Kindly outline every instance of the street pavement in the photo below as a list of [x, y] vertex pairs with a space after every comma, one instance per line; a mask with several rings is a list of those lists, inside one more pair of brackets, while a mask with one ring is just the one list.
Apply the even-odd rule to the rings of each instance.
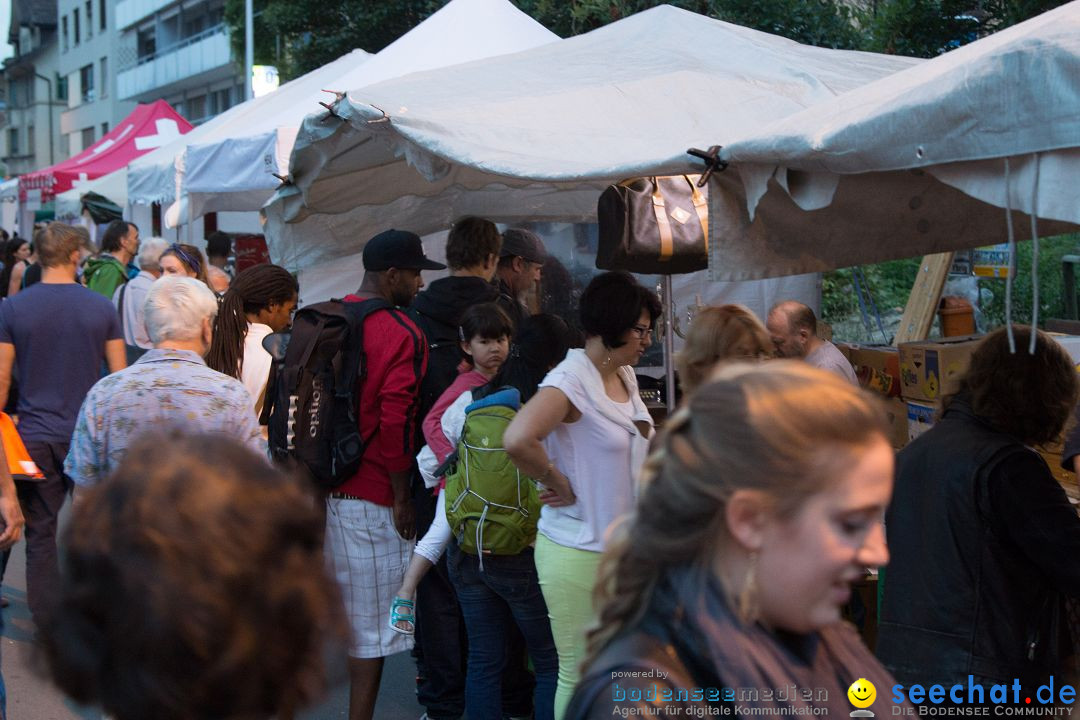
[[[26, 603], [24, 543], [20, 542], [14, 549], [3, 582], [2, 593], [11, 603], [4, 611], [4, 630], [2, 638], [2, 670], [7, 689], [8, 720], [101, 720], [101, 710], [80, 706], [68, 699], [46, 679], [32, 641], [34, 629]], [[409, 653], [400, 653], [387, 659], [375, 713], [376, 720], [417, 720], [424, 711], [415, 698], [415, 665]], [[340, 662], [331, 663], [330, 687], [324, 700], [299, 716], [300, 720], [336, 720], [347, 717], [348, 685], [345, 673], [345, 658], [341, 657]], [[61, 515], [61, 523], [66, 519], [66, 509]]]

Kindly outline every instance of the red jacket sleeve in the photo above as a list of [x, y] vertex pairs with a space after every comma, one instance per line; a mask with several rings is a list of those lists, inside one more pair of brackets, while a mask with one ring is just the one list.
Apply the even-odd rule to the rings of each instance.
[[378, 431], [381, 441], [377, 443], [382, 466], [389, 472], [401, 472], [410, 469], [417, 450], [415, 445], [420, 383], [427, 365], [427, 347], [419, 330], [402, 312], [391, 310], [373, 314], [370, 319], [377, 320], [373, 330], [380, 339], [378, 357], [375, 363], [381, 367], [381, 380], [377, 393], [379, 410]]
[[445, 436], [441, 426], [441, 419], [447, 408], [456, 401], [461, 394], [484, 384], [487, 379], [480, 373], [474, 370], [470, 370], [459, 375], [449, 387], [441, 395], [423, 420], [422, 429], [425, 441], [434, 453], [439, 462], [443, 462], [452, 451], [453, 447]]

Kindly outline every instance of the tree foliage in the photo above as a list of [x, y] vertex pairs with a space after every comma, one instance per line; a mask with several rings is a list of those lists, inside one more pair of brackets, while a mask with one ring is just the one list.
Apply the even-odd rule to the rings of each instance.
[[865, 49], [880, 52], [930, 58], [1064, 4], [1068, 0], [878, 0], [866, 14], [863, 23], [867, 30]]
[[[276, 65], [284, 81], [295, 78], [358, 48], [376, 53], [446, 4], [443, 0], [255, 0], [255, 62]], [[863, 41], [848, 5], [840, 0], [772, 0], [766, 4], [754, 0], [671, 0], [666, 4], [809, 44], [840, 48], [858, 48]], [[561, 37], [580, 34], [661, 4], [663, 0], [513, 0], [518, 7]], [[226, 21], [231, 28], [234, 57], [243, 58], [243, 0], [226, 0]]]

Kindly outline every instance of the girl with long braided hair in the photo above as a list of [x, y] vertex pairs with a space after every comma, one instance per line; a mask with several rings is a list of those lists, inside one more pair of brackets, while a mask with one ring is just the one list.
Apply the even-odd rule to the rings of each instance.
[[589, 634], [588, 658], [565, 720], [605, 719], [622, 712], [680, 717], [752, 712], [755, 707], [772, 714], [849, 714], [848, 685], [870, 682], [879, 689], [867, 702], [881, 717], [893, 707], [886, 692], [895, 682], [840, 615], [854, 580], [888, 560], [882, 521], [893, 483], [893, 453], [886, 439], [884, 410], [874, 399], [833, 374], [793, 361], [724, 364], [669, 421], [659, 449], [648, 460], [635, 511], [612, 530], [601, 565], [595, 593], [598, 618]]
[[254, 412], [259, 415], [262, 409], [272, 358], [262, 346], [262, 340], [269, 334], [288, 328], [298, 300], [298, 283], [295, 277], [282, 267], [268, 264], [261, 264], [245, 269], [237, 275], [222, 298], [214, 326], [211, 347], [207, 357], [208, 366], [241, 381], [252, 396]]

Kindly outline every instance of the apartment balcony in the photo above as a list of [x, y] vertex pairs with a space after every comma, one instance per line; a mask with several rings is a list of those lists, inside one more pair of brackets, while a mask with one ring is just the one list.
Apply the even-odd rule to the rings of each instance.
[[231, 54], [228, 34], [224, 25], [218, 25], [166, 48], [148, 57], [140, 58], [135, 65], [121, 70], [117, 76], [118, 98], [140, 101], [152, 100], [179, 89], [230, 77], [236, 72], [231, 63]]
[[123, 0], [116, 4], [116, 13], [117, 27], [121, 29], [127, 28], [145, 18], [170, 5], [174, 4], [177, 0]]

